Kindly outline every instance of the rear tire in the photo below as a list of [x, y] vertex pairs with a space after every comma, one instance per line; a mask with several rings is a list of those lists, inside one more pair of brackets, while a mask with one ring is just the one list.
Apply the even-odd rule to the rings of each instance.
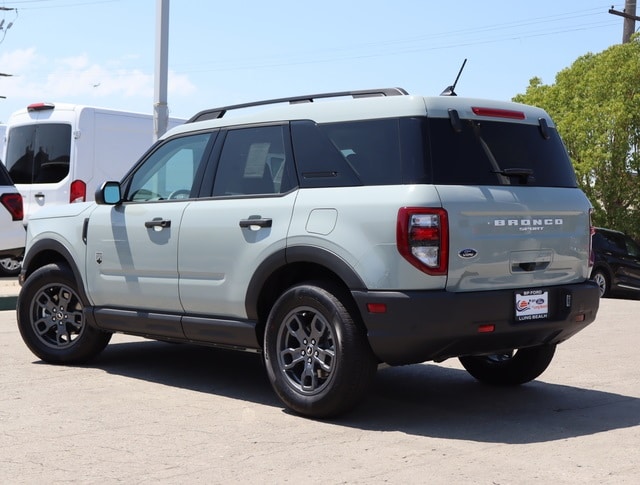
[[348, 299], [336, 286], [323, 283], [316, 282], [295, 286], [286, 291], [275, 303], [270, 313], [265, 330], [264, 347], [265, 363], [272, 386], [279, 397], [287, 407], [302, 415], [317, 418], [326, 418], [343, 413], [351, 409], [364, 397], [375, 375], [377, 364], [363, 330], [357, 326], [349, 310]]
[[485, 383], [498, 386], [516, 386], [533, 380], [544, 372], [552, 360], [555, 352], [556, 345], [545, 345], [535, 347], [520, 349], [514, 352], [480, 356], [467, 356], [459, 358], [460, 362], [469, 373], [478, 380]]
[[77, 289], [77, 285], [72, 273], [66, 265], [58, 264], [50, 264], [38, 269], [29, 276], [23, 286], [19, 295], [17, 305], [17, 320], [20, 333], [25, 343], [34, 354], [45, 362], [60, 364], [73, 364], [84, 363], [99, 354], [109, 342], [111, 334], [99, 330], [88, 325], [83, 314], [84, 305]]
[[13, 277], [18, 276], [21, 270], [21, 262], [15, 259], [11, 258], [4, 258], [0, 260], [0, 277]]

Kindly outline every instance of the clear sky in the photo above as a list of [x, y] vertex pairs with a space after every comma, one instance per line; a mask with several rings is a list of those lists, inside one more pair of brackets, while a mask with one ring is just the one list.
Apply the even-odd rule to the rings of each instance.
[[[323, 92], [401, 86], [413, 94], [437, 95], [454, 80], [465, 57], [469, 60], [455, 90], [459, 95], [506, 100], [525, 90], [531, 77], [538, 76], [546, 83], [553, 83], [557, 73], [588, 52], [596, 53], [622, 41], [623, 18], [607, 13], [611, 6], [621, 11], [625, 4], [591, 0], [366, 0], [171, 0], [170, 5], [169, 38], [169, 87], [168, 102], [171, 116], [187, 118], [201, 109], [255, 100]], [[13, 77], [0, 77], [0, 109], [0, 121], [6, 121], [11, 112], [37, 101], [77, 103], [149, 113], [153, 112], [157, 0], [0, 0], [0, 7], [17, 10], [0, 10], [0, 71]]]

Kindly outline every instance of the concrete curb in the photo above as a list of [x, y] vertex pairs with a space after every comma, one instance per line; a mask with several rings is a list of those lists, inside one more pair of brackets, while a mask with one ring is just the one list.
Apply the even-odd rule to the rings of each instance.
[[0, 295], [0, 311], [10, 310], [14, 310], [16, 309], [17, 301], [17, 296], [4, 296]]
[[20, 289], [16, 278], [0, 278], [0, 311], [11, 310], [16, 310], [17, 299]]

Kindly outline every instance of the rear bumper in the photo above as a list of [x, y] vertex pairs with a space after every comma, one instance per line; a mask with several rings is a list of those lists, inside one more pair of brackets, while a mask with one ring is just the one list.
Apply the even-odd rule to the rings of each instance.
[[[545, 344], [557, 344], [567, 339], [594, 321], [599, 307], [599, 291], [597, 285], [590, 280], [580, 284], [557, 286], [545, 288], [549, 293], [549, 315], [547, 319], [522, 322], [515, 321], [515, 295], [517, 290], [504, 290], [477, 292], [455, 293], [444, 291], [352, 291], [367, 330], [370, 344], [374, 352], [379, 359], [392, 365], [400, 365], [467, 355], [490, 353]], [[386, 313], [372, 313], [368, 311], [368, 303], [382, 303], [386, 305]]]

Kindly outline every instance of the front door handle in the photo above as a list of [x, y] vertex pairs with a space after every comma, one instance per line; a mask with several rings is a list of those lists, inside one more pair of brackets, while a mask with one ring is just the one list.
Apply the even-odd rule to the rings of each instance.
[[151, 228], [158, 229], [167, 228], [171, 226], [171, 220], [166, 220], [159, 217], [155, 218], [150, 221], [146, 221], [145, 223], [145, 227], [147, 228]]
[[246, 219], [240, 220], [239, 224], [241, 228], [248, 228], [255, 231], [261, 228], [267, 228], [272, 227], [272, 218], [250, 218]]

